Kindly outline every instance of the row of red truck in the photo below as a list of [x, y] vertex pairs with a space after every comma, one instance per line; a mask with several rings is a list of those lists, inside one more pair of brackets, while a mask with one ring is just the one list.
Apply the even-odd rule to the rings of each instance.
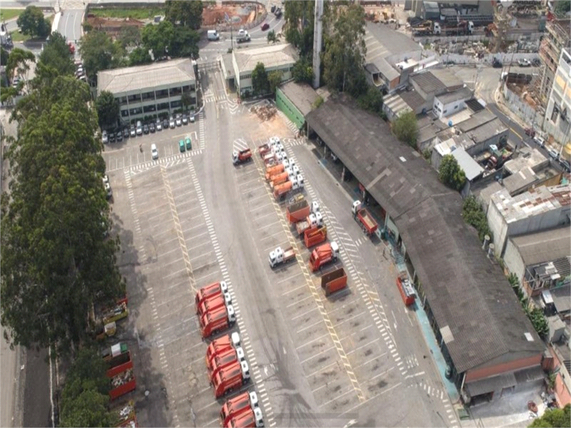
[[271, 190], [276, 200], [282, 200], [291, 192], [303, 189], [304, 185], [304, 180], [296, 164], [288, 158], [283, 145], [280, 141], [278, 137], [272, 137], [268, 143], [258, 147], [258, 152], [266, 167], [266, 179], [270, 185]]
[[[205, 359], [209, 382], [213, 388], [216, 400], [243, 387], [250, 379], [250, 373], [244, 350], [241, 345], [239, 333], [235, 332], [214, 339], [207, 347]], [[221, 281], [206, 286], [198, 290], [195, 297], [196, 312], [200, 319], [201, 331], [204, 339], [214, 334], [230, 328], [235, 320], [231, 303], [231, 299], [227, 284]], [[229, 400], [223, 406], [220, 413], [220, 420], [221, 426], [235, 428], [264, 427], [263, 417], [261, 410], [258, 406], [258, 400], [255, 392], [245, 392]]]

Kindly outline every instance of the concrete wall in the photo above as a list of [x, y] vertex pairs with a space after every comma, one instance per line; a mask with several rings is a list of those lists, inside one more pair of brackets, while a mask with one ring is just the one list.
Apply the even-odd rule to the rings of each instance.
[[465, 108], [465, 104], [464, 100], [458, 100], [445, 104], [442, 103], [438, 97], [434, 98], [433, 110], [439, 118], [446, 117], [454, 113], [457, 113]]
[[490, 201], [487, 212], [487, 218], [488, 224], [493, 235], [493, 242], [495, 247], [496, 254], [501, 254], [503, 251], [503, 246], [507, 235], [508, 227], [506, 223], [503, 216], [501, 215], [493, 201]]
[[453, 61], [457, 64], [485, 64], [491, 67], [494, 57], [501, 61], [504, 67], [506, 67], [510, 64], [516, 66], [519, 59], [527, 59], [531, 61], [534, 59], [539, 58], [537, 54], [533, 53], [514, 53], [516, 54], [508, 53], [488, 54], [481, 58], [476, 58], [472, 56], [451, 53], [449, 54], [443, 54], [439, 56], [439, 61], [444, 62], [449, 61]]
[[509, 272], [515, 274], [520, 282], [520, 284], [523, 284], [523, 279], [525, 275], [525, 265], [520, 253], [517, 247], [510, 238], [508, 239], [505, 252], [503, 258], [505, 265]]
[[532, 107], [528, 103], [524, 102], [520, 96], [514, 92], [509, 89], [508, 85], [502, 85], [503, 93], [509, 107], [511, 111], [517, 114], [523, 121], [531, 126], [533, 124], [541, 124], [543, 117]]
[[289, 99], [283, 92], [280, 88], [277, 88], [276, 93], [276, 105], [295, 125], [299, 128], [301, 128], [305, 122], [305, 118], [301, 112]]
[[533, 355], [525, 358], [522, 358], [505, 363], [483, 368], [470, 370], [466, 372], [465, 382], [470, 382], [494, 376], [505, 373], [508, 373], [536, 366], [540, 366], [543, 354], [539, 353], [537, 355]]

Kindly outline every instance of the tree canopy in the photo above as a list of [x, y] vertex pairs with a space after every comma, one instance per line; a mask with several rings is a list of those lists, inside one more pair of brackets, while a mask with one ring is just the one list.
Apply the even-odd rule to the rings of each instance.
[[38, 37], [45, 38], [50, 34], [51, 28], [49, 21], [45, 19], [42, 10], [34, 6], [28, 6], [17, 19], [17, 24], [23, 34], [29, 35], [33, 37]]
[[416, 116], [414, 112], [410, 111], [399, 114], [401, 115], [394, 121], [393, 126], [393, 131], [396, 136], [399, 140], [408, 144], [414, 148], [416, 148], [418, 133], [418, 125]]
[[357, 100], [360, 107], [366, 110], [370, 111], [374, 113], [381, 114], [382, 110], [383, 102], [383, 98], [382, 94], [379, 89], [372, 86], [369, 86], [364, 94], [360, 95]]
[[274, 95], [277, 87], [281, 84], [283, 76], [282, 72], [278, 70], [275, 70], [270, 72], [267, 77], [268, 83], [269, 92]]
[[117, 124], [119, 118], [120, 108], [119, 104], [112, 93], [107, 91], [102, 91], [99, 95], [96, 100], [96, 105], [98, 117], [99, 126], [103, 129], [107, 129], [114, 128]]
[[[299, 49], [301, 57], [311, 58], [313, 50], [313, 40], [314, 20], [315, 0], [308, 1], [289, 1], [285, 3], [284, 19], [285, 23], [284, 29], [287, 42]], [[325, 6], [328, 7], [327, 1]]]
[[482, 242], [487, 234], [490, 238], [494, 238], [490, 230], [487, 222], [486, 215], [482, 208], [474, 196], [469, 196], [463, 200], [462, 215], [464, 221], [474, 227], [478, 231], [479, 239]]
[[102, 182], [105, 165], [101, 155], [102, 145], [95, 137], [97, 126], [96, 114], [90, 105], [89, 86], [72, 76], [62, 75], [41, 84], [18, 103], [12, 117], [19, 121], [19, 136], [11, 145], [7, 154], [13, 179], [10, 183], [10, 192], [2, 195], [1, 241], [2, 245], [0, 303], [2, 325], [7, 329], [6, 336], [11, 344], [47, 346], [57, 344], [56, 353], [73, 352], [73, 348], [86, 337], [88, 314], [95, 301], [110, 303], [124, 292], [124, 284], [116, 265], [117, 240], [105, 238], [110, 225], [109, 208]]
[[268, 75], [266, 71], [263, 63], [258, 62], [252, 73], [252, 83], [253, 91], [255, 95], [266, 95], [269, 91], [269, 86]]
[[440, 181], [449, 187], [455, 190], [460, 191], [464, 186], [466, 182], [466, 177], [464, 172], [453, 155], [450, 154], [443, 157], [438, 172]]
[[124, 52], [119, 42], [113, 42], [111, 38], [104, 32], [100, 31], [90, 31], [81, 38], [80, 45], [80, 50], [86, 72], [89, 78], [92, 82], [96, 82], [97, 74], [99, 71], [116, 68], [123, 65], [123, 60]]
[[323, 56], [323, 79], [329, 88], [342, 92], [347, 92], [356, 98], [366, 91], [366, 80], [364, 72], [364, 64], [366, 52], [366, 47], [364, 39], [365, 31], [365, 13], [363, 7], [358, 4], [351, 4], [347, 6], [338, 6], [328, 16], [327, 21], [331, 22], [329, 31], [325, 33], [325, 50]]
[[202, 24], [203, 4], [201, 0], [183, 1], [167, 0], [165, 4], [165, 16], [166, 20], [171, 22], [172, 24], [187, 27], [193, 30], [199, 30]]
[[546, 410], [542, 417], [534, 419], [534, 421], [528, 426], [531, 428], [556, 428], [571, 427], [571, 405], [567, 404], [563, 409], [550, 409]]
[[76, 71], [71, 57], [69, 54], [69, 49], [64, 36], [57, 32], [52, 33], [48, 42], [44, 46], [44, 48], [39, 57], [39, 62], [45, 67], [49, 67], [56, 73], [62, 75], [72, 75]]
[[277, 42], [278, 40], [278, 39], [274, 30], [270, 30], [267, 35], [267, 39], [268, 43], [272, 43], [273, 44]]
[[297, 83], [303, 82], [306, 83], [311, 84], [313, 80], [313, 70], [312, 63], [307, 59], [303, 57], [297, 60], [292, 69], [292, 76]]
[[136, 26], [124, 25], [126, 26], [121, 27], [120, 33], [118, 39], [121, 44], [123, 48], [130, 47], [139, 47], [142, 41], [141, 38], [141, 30]]
[[134, 66], [148, 64], [152, 62], [152, 59], [148, 51], [145, 47], [137, 47], [130, 53], [129, 58], [129, 65]]
[[155, 59], [165, 56], [170, 52], [170, 46], [174, 36], [174, 25], [169, 21], [163, 21], [156, 25], [150, 24], [143, 27], [141, 34], [143, 43], [147, 49], [152, 50]]

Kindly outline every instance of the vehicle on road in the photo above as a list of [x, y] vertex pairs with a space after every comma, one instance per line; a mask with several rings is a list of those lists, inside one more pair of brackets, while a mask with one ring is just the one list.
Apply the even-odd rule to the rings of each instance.
[[208, 370], [209, 380], [212, 382], [215, 376], [223, 369], [236, 361], [243, 362], [241, 361], [246, 361], [245, 356], [244, 350], [240, 347], [234, 348], [228, 348], [214, 355], [214, 357], [210, 360], [210, 364], [207, 368]]
[[196, 115], [192, 114], [190, 116], [190, 123], [194, 123], [195, 121], [195, 116]]
[[324, 244], [318, 247], [312, 251], [309, 261], [309, 265], [312, 272], [319, 270], [324, 265], [337, 260], [339, 253], [339, 248], [338, 244], [334, 241]]
[[141, 136], [143, 133], [143, 127], [141, 121], [137, 121], [136, 131], [136, 135], [139, 136]]
[[182, 117], [182, 123], [183, 125], [187, 125], [189, 123], [189, 119], [187, 115], [185, 114], [183, 114]]
[[123, 131], [123, 137], [126, 139], [130, 137], [130, 131], [128, 127], [125, 127]]
[[173, 129], [177, 126], [176, 125], [174, 117], [171, 116], [169, 122], [169, 126], [172, 130]]
[[117, 130], [117, 132], [115, 134], [115, 138], [117, 142], [122, 142], [123, 140], [123, 132], [120, 131], [122, 130]]
[[149, 134], [149, 126], [146, 124], [144, 124], [143, 127], [143, 132], [145, 135]]
[[109, 177], [106, 175], [104, 175], [103, 178], [103, 183], [106, 193], [106, 198], [109, 200], [112, 196], [112, 190], [110, 184]]
[[204, 314], [209, 311], [213, 311], [223, 306], [231, 305], [232, 301], [230, 293], [221, 293], [223, 294], [218, 294], [210, 296], [203, 300], [197, 308], [197, 314], [200, 318]]
[[304, 220], [296, 223], [296, 231], [299, 237], [304, 238], [304, 234], [312, 228], [319, 227], [323, 226], [323, 215], [318, 211], [313, 213], [312, 213]]
[[536, 133], [536, 131], [531, 127], [529, 127], [525, 129], [525, 134], [528, 136], [533, 137], [531, 138], [535, 137]]
[[220, 424], [222, 428], [250, 427], [259, 428], [264, 426], [263, 415], [259, 406], [258, 398], [256, 392], [245, 392], [237, 396], [228, 400], [223, 406], [220, 412]]
[[130, 137], [135, 137], [137, 135], [135, 126], [133, 125], [131, 125], [130, 128]]
[[209, 361], [218, 353], [230, 348], [235, 348], [241, 346], [241, 342], [240, 338], [239, 333], [235, 332], [230, 335], [225, 335], [214, 340], [208, 345], [205, 361], [207, 367], [210, 365]]
[[517, 62], [520, 67], [531, 67], [531, 65], [532, 65], [530, 60], [523, 58], [524, 59], [519, 59], [518, 62]]
[[295, 253], [292, 246], [284, 251], [282, 247], [278, 247], [269, 253], [269, 259], [268, 259], [270, 267], [273, 268], [277, 266], [282, 264], [286, 264], [295, 259]]
[[261, 31], [265, 31], [269, 29], [269, 25], [267, 22], [263, 24], [261, 28]]
[[280, 164], [269, 167], [267, 167], [265, 176], [267, 181], [269, 181], [272, 176], [276, 175], [285, 171], [285, 168], [283, 164]]
[[287, 206], [286, 211], [286, 216], [290, 224], [294, 224], [306, 218], [311, 213], [311, 209], [310, 205], [307, 200], [303, 199], [302, 200], [294, 203]]
[[311, 228], [304, 233], [304, 241], [306, 248], [310, 248], [325, 241], [327, 238], [327, 230], [326, 226], [316, 226]]
[[156, 121], [155, 128], [156, 126], [156, 131], [162, 131], [163, 127], [162, 128], [162, 123], [160, 119], [157, 119]]
[[207, 298], [225, 293], [228, 293], [228, 287], [225, 281], [217, 282], [208, 285], [203, 287], [198, 290], [195, 296], [195, 302], [197, 314], [199, 307]]
[[270, 178], [269, 183], [270, 181], [270, 187], [272, 190], [277, 186], [286, 182], [290, 180], [288, 173], [284, 171], [284, 172], [277, 174], [276, 174], [271, 177]]
[[166, 117], [163, 121], [162, 126], [163, 129], [165, 130], [169, 129], [169, 121]]
[[238, 34], [236, 38], [237, 43], [241, 43], [250, 42], [251, 39], [249, 34], [246, 30], [242, 29], [241, 29]]
[[176, 126], [178, 127], [182, 126], [182, 119], [180, 114], [178, 115], [177, 116], [175, 120]]
[[210, 41], [217, 41], [221, 38], [220, 37], [219, 33], [215, 30], [208, 30], [207, 33], [207, 39]]
[[102, 141], [105, 145], [106, 144], [110, 141], [109, 140], [107, 131], [103, 130], [105, 131], [102, 131]]
[[492, 67], [495, 68], [502, 68], [503, 66], [502, 62], [500, 61], [496, 58], [494, 58], [492, 63]]
[[569, 161], [565, 159], [561, 158], [559, 158], [559, 162], [562, 167], [568, 172], [571, 172], [571, 166]]
[[328, 296], [333, 293], [340, 290], [346, 288], [347, 284], [347, 275], [342, 267], [326, 274], [321, 277], [321, 287], [324, 291], [326, 296]]
[[153, 160], [157, 160], [159, 157], [158, 151], [156, 145], [157, 144], [152, 144], [151, 147], [151, 152], [152, 158]]
[[361, 202], [358, 200], [353, 202], [352, 211], [353, 216], [356, 221], [360, 223], [362, 229], [368, 236], [372, 236], [378, 228], [378, 224]]
[[181, 153], [185, 152], [185, 144], [184, 140], [180, 140], [179, 143], [179, 150]]
[[235, 323], [236, 319], [234, 308], [231, 304], [227, 306], [223, 306], [217, 309], [204, 313], [199, 319], [202, 337], [206, 338], [228, 329]]
[[541, 147], [545, 147], [545, 141], [542, 137], [538, 136], [535, 136], [533, 139], [535, 143], [539, 145]]
[[108, 135], [108, 139], [109, 143], [114, 143], [115, 141], [115, 133], [113, 132], [109, 132]]
[[397, 286], [402, 299], [406, 306], [411, 306], [414, 302], [416, 297], [416, 293], [414, 288], [406, 274], [402, 273], [397, 277], [396, 282]]
[[233, 163], [234, 165], [246, 162], [251, 160], [252, 154], [250, 149], [248, 148], [249, 149], [239, 150], [241, 151], [234, 150], [232, 156]]
[[155, 133], [156, 130], [155, 125], [154, 123], [150, 123], [149, 126], [149, 130], [151, 133]]
[[191, 149], [192, 151], [192, 143], [190, 138], [188, 136], [186, 139], [185, 137], [185, 142], [186, 150], [190, 151]]
[[236, 361], [219, 371], [214, 377], [212, 382], [216, 399], [217, 399], [239, 388], [250, 380], [250, 376], [249, 367], [246, 361], [238, 362], [240, 361]]
[[554, 159], [558, 159], [559, 156], [558, 151], [551, 147], [547, 147], [546, 149], [550, 157]]

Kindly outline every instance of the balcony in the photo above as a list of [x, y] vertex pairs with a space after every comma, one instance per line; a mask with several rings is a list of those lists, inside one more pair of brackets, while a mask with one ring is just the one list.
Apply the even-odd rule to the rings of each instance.
[[548, 32], [552, 35], [552, 37], [556, 39], [561, 46], [567, 46], [571, 37], [569, 33], [569, 28], [565, 29], [565, 26], [569, 27], [568, 21], [552, 21], [547, 23], [546, 28]]
[[539, 51], [540, 56], [545, 64], [547, 65], [552, 72], [556, 72], [558, 62], [559, 60], [559, 56], [555, 50], [554, 50], [552, 45], [550, 41], [545, 38], [541, 43]]

